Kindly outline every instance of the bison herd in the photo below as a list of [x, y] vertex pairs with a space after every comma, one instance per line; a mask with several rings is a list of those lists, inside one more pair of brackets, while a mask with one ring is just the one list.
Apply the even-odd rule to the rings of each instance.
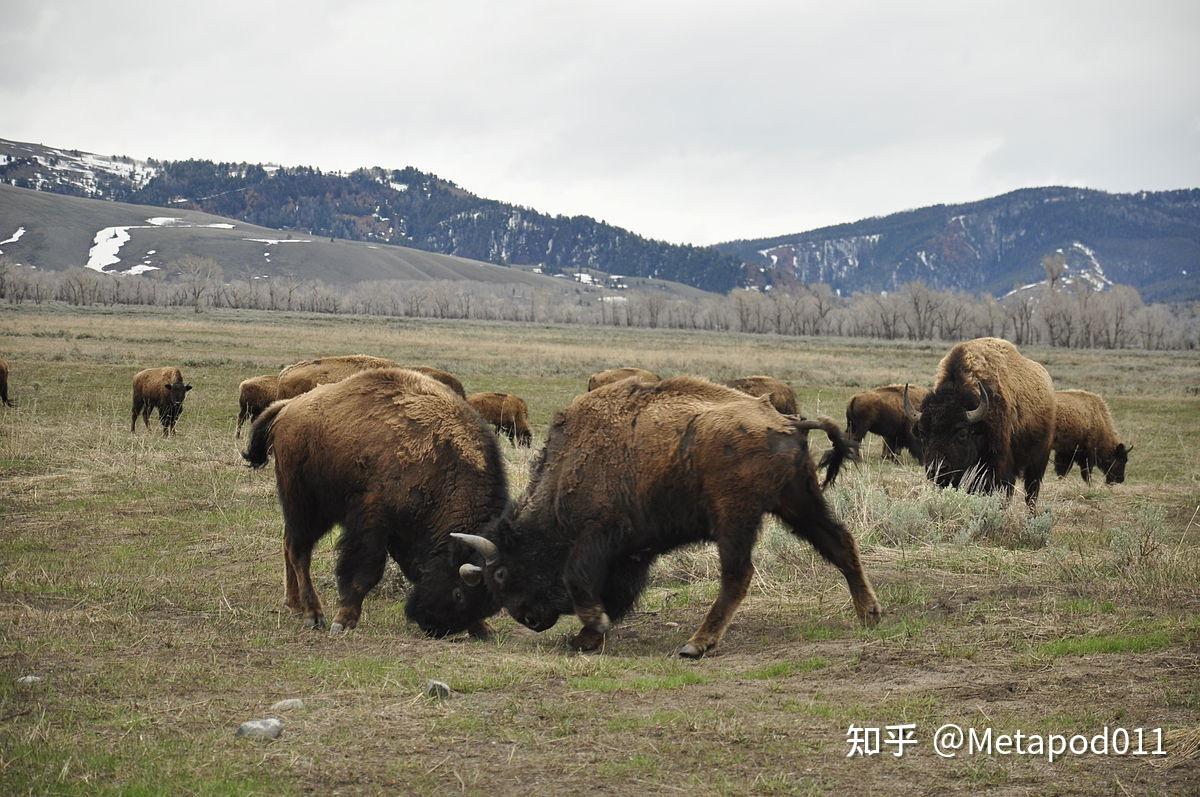
[[[748, 589], [753, 571], [751, 555], [764, 514], [772, 514], [844, 575], [859, 620], [873, 624], [881, 612], [852, 537], [823, 496], [869, 432], [884, 438], [884, 456], [895, 461], [908, 449], [938, 486], [1013, 493], [1019, 476], [1032, 511], [1052, 449], [1060, 478], [1076, 463], [1085, 481], [1099, 468], [1108, 483], [1123, 482], [1130, 448], [1119, 440], [1105, 400], [1084, 390], [1055, 391], [1048, 371], [1002, 339], [984, 338], [954, 345], [940, 362], [931, 388], [895, 383], [855, 394], [847, 403], [845, 432], [828, 418], [806, 419], [790, 386], [770, 376], [752, 376], [719, 384], [693, 376], [666, 378], [632, 366], [592, 374], [587, 391], [554, 416], [522, 497], [511, 501], [497, 435], [526, 448], [533, 439], [526, 402], [509, 392], [466, 393], [459, 379], [443, 370], [361, 355], [318, 358], [240, 383], [236, 436], [251, 421], [245, 460], [257, 469], [274, 456], [277, 492], [284, 523], [285, 604], [313, 628], [326, 627], [325, 615], [309, 570], [314, 544], [337, 524], [342, 527], [335, 570], [339, 604], [328, 629], [335, 634], [357, 627], [366, 594], [380, 581], [390, 556], [412, 584], [405, 606], [408, 618], [433, 637], [463, 632], [485, 639], [491, 633], [486, 619], [501, 609], [535, 632], [548, 629], [564, 614], [574, 613], [584, 625], [570, 642], [577, 650], [598, 650], [608, 630], [634, 607], [657, 557], [682, 546], [711, 540], [719, 552], [721, 582], [717, 599], [678, 655], [698, 658], [718, 644]], [[190, 389], [178, 367], [144, 369], [134, 377], [131, 432], [156, 409], [165, 435], [172, 435]], [[817, 465], [809, 453], [808, 432], [822, 431], [833, 445]], [[0, 399], [8, 406], [8, 365], [0, 359]]]

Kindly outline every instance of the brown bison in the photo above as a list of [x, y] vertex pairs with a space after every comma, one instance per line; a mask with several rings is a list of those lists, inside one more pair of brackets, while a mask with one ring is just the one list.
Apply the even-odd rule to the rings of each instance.
[[[897, 462], [900, 452], [907, 448], [919, 462], [922, 456], [920, 441], [913, 432], [913, 425], [906, 415], [903, 404], [904, 385], [892, 384], [857, 393], [851, 397], [846, 407], [847, 434], [860, 444], [869, 432], [881, 436], [884, 441], [884, 457]], [[909, 386], [909, 398], [914, 407], [919, 409], [928, 393], [927, 389], [917, 386]]]
[[757, 375], [726, 381], [724, 385], [754, 397], [769, 396], [770, 402], [780, 413], [794, 415], [800, 413], [795, 392], [788, 384], [771, 376]]
[[436, 381], [440, 382], [451, 388], [452, 391], [465, 400], [467, 395], [463, 386], [460, 380], [450, 373], [440, 369], [424, 366], [403, 366], [411, 370], [416, 371], [432, 378]]
[[700, 627], [677, 653], [688, 658], [700, 657], [720, 641], [754, 574], [751, 554], [764, 512], [774, 513], [794, 534], [807, 540], [845, 575], [858, 616], [867, 623], [879, 618], [879, 605], [860, 564], [855, 541], [828, 509], [808, 447], [807, 433], [822, 428], [834, 444], [826, 459], [826, 484], [832, 483], [844, 459], [855, 456], [855, 447], [830, 419], [808, 420], [779, 414], [768, 402], [695, 377], [678, 377], [651, 384], [629, 379], [580, 396], [556, 416], [524, 497], [483, 537], [464, 536], [486, 559], [483, 569], [472, 564], [461, 569], [467, 584], [484, 582], [516, 620], [537, 632], [552, 627], [562, 613], [574, 612], [584, 625], [571, 644], [582, 651], [598, 649], [610, 624], [624, 617], [645, 587], [650, 568], [659, 554], [700, 541], [715, 541], [720, 556], [721, 592]]
[[15, 406], [14, 402], [10, 400], [8, 388], [9, 364], [4, 360], [0, 358], [0, 402], [9, 407]]
[[187, 393], [193, 386], [185, 383], [179, 368], [173, 367], [143, 369], [135, 375], [133, 385], [131, 432], [135, 431], [137, 417], [141, 414], [145, 428], [148, 428], [148, 419], [152, 410], [157, 409], [164, 436], [174, 433], [176, 423], [183, 410], [183, 403]]
[[491, 424], [497, 433], [504, 434], [514, 446], [531, 447], [532, 435], [528, 420], [528, 409], [525, 401], [519, 397], [508, 393], [492, 392], [484, 392], [467, 395], [466, 400], [484, 420]]
[[640, 381], [650, 383], [661, 381], [660, 377], [652, 372], [638, 367], [619, 367], [600, 371], [589, 376], [588, 387], [589, 392], [617, 381], [630, 378], [635, 378]]
[[406, 368], [423, 373], [448, 386], [461, 397], [465, 399], [465, 392], [461, 383], [456, 377], [439, 369], [422, 366], [404, 366], [392, 360], [366, 355], [344, 355], [299, 362], [285, 368], [279, 373], [278, 399], [292, 398], [304, 394], [318, 385], [336, 382], [363, 371], [384, 368]]
[[501, 514], [507, 502], [507, 486], [496, 439], [483, 420], [443, 384], [408, 369], [372, 369], [289, 400], [274, 402], [253, 424], [244, 458], [254, 467], [263, 467], [272, 451], [284, 524], [285, 605], [304, 616], [308, 628], [324, 627], [322, 607], [309, 574], [312, 548], [336, 523], [342, 526], [336, 572], [340, 604], [329, 631], [335, 634], [357, 626], [364, 598], [380, 579], [390, 554], [413, 585], [406, 603], [406, 615], [430, 635], [441, 636], [466, 629], [476, 636], [487, 636], [485, 618], [500, 608], [487, 590], [459, 584], [459, 567], [472, 561], [473, 549], [450, 538], [452, 532], [474, 533]]
[[277, 399], [279, 377], [274, 375], [264, 375], [250, 378], [241, 382], [239, 386], [239, 412], [236, 428], [235, 437], [240, 439], [243, 423], [248, 420], [252, 423], [267, 407]]
[[1055, 424], [1055, 400], [1052, 380], [1043, 366], [1022, 356], [1013, 344], [999, 338], [980, 338], [955, 345], [940, 363], [932, 391], [926, 397], [920, 411], [915, 410], [907, 389], [902, 402], [922, 445], [922, 461], [929, 477], [940, 486], [956, 486], [971, 472], [968, 488], [987, 490], [1003, 488], [1011, 497], [1017, 476], [1022, 476], [1029, 509], [1034, 509], [1053, 440]]
[[1124, 483], [1128, 455], [1132, 448], [1119, 441], [1108, 405], [1103, 398], [1091, 392], [1080, 390], [1061, 390], [1055, 392], [1056, 410], [1054, 441], [1054, 465], [1056, 474], [1061, 478], [1069, 471], [1073, 463], [1078, 464], [1084, 481], [1090, 483], [1091, 471], [1097, 466], [1104, 472], [1106, 484]]

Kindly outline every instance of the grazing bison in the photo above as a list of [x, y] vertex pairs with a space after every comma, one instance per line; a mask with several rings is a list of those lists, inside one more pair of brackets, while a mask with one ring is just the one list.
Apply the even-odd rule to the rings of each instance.
[[1091, 470], [1097, 466], [1104, 472], [1106, 484], [1123, 483], [1129, 453], [1132, 449], [1119, 441], [1108, 405], [1103, 398], [1091, 392], [1080, 390], [1061, 390], [1055, 392], [1056, 410], [1054, 440], [1055, 472], [1061, 478], [1069, 471], [1073, 463], [1078, 463], [1083, 480], [1090, 483]]
[[0, 400], [5, 405], [10, 407], [15, 406], [14, 402], [10, 400], [8, 390], [8, 384], [9, 368], [8, 363], [4, 360], [0, 358]]
[[795, 534], [806, 539], [845, 575], [859, 618], [870, 623], [879, 617], [878, 603], [860, 564], [855, 541], [827, 507], [809, 451], [807, 433], [822, 428], [835, 445], [826, 458], [826, 484], [832, 483], [844, 459], [855, 456], [855, 448], [830, 419], [808, 420], [779, 414], [769, 403], [696, 377], [676, 377], [652, 385], [629, 379], [583, 395], [556, 416], [524, 497], [483, 537], [462, 536], [484, 556], [484, 568], [469, 564], [460, 571], [467, 584], [485, 582], [515, 620], [538, 632], [552, 627], [560, 615], [573, 611], [585, 625], [571, 642], [576, 649], [593, 650], [601, 645], [605, 631], [628, 612], [644, 588], [651, 565], [660, 554], [694, 542], [715, 541], [720, 556], [721, 590], [701, 626], [678, 652], [684, 657], [698, 658], [719, 642], [748, 588], [753, 573], [752, 552], [764, 512], [774, 513]]
[[1011, 497], [1018, 474], [1023, 477], [1027, 505], [1033, 510], [1049, 458], [1055, 427], [1055, 404], [1052, 380], [1043, 366], [1022, 356], [1014, 345], [999, 338], [980, 338], [955, 345], [940, 363], [934, 386], [926, 397], [920, 411], [915, 410], [907, 389], [902, 402], [923, 447], [922, 460], [929, 477], [941, 486], [958, 486], [969, 470], [976, 469], [968, 485], [970, 490], [1003, 488]]
[[794, 415], [799, 413], [798, 404], [794, 390], [786, 383], [771, 376], [757, 375], [726, 381], [725, 385], [753, 397], [768, 396], [772, 405], [781, 413]]
[[474, 533], [501, 514], [507, 502], [507, 487], [496, 438], [475, 412], [439, 382], [409, 369], [373, 369], [289, 400], [274, 402], [253, 424], [244, 458], [254, 467], [261, 467], [274, 452], [278, 496], [284, 520], [285, 605], [304, 616], [308, 628], [324, 627], [322, 607], [309, 574], [313, 545], [337, 523], [343, 527], [335, 569], [341, 603], [329, 631], [335, 634], [357, 626], [364, 598], [381, 578], [389, 554], [413, 584], [406, 603], [406, 615], [431, 636], [442, 636], [466, 629], [478, 637], [489, 633], [484, 619], [499, 608], [487, 589], [459, 584], [459, 566], [472, 562], [473, 549], [450, 538], [452, 532]]
[[336, 382], [363, 371], [384, 368], [406, 368], [420, 372], [448, 386], [463, 399], [466, 395], [461, 382], [453, 375], [439, 369], [422, 366], [404, 366], [391, 360], [367, 355], [344, 355], [299, 362], [283, 369], [279, 376], [278, 399], [292, 398], [304, 394], [319, 385]]
[[267, 407], [277, 399], [279, 377], [274, 375], [264, 375], [250, 378], [241, 382], [239, 386], [239, 412], [236, 428], [235, 437], [240, 439], [243, 423], [248, 420], [252, 423]]
[[493, 426], [497, 433], [503, 433], [515, 446], [530, 447], [532, 436], [528, 421], [528, 409], [525, 400], [512, 394], [496, 392], [484, 392], [467, 395], [466, 400], [482, 418]]
[[144, 427], [148, 429], [148, 419], [152, 410], [157, 409], [164, 436], [174, 434], [176, 422], [183, 411], [183, 403], [187, 393], [193, 386], [185, 383], [179, 368], [173, 367], [144, 369], [135, 375], [133, 385], [131, 432], [135, 432], [137, 419], [140, 412], [144, 423]]
[[[903, 404], [904, 385], [894, 384], [856, 393], [849, 401], [846, 408], [847, 434], [860, 444], [869, 432], [881, 436], [884, 441], [884, 457], [893, 461], [898, 461], [900, 452], [907, 448], [917, 460], [921, 461], [922, 453], [920, 441], [913, 432], [913, 425], [906, 415]], [[909, 386], [909, 399], [915, 408], [920, 408], [928, 392], [924, 387]]]
[[589, 392], [617, 381], [635, 377], [639, 381], [651, 383], [660, 381], [660, 377], [648, 370], [636, 367], [619, 367], [600, 371], [589, 376], [588, 387]]

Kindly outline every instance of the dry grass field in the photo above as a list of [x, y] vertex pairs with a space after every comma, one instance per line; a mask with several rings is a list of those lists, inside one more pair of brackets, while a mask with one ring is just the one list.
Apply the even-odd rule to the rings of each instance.
[[[0, 794], [468, 793], [473, 794], [824, 794], [852, 787], [860, 794], [1200, 794], [1200, 363], [1194, 353], [1026, 350], [1048, 367], [1058, 386], [1096, 390], [1109, 398], [1121, 433], [1135, 445], [1127, 483], [1113, 488], [1050, 476], [1037, 515], [1028, 519], [1021, 503], [933, 489], [912, 462], [883, 463], [878, 439], [828, 494], [859, 542], [886, 615], [876, 629], [857, 626], [842, 576], [770, 522], [756, 552], [757, 577], [723, 644], [698, 663], [674, 658], [716, 593], [716, 553], [696, 547], [662, 559], [637, 614], [616, 630], [600, 655], [575, 655], [566, 648], [574, 617], [537, 636], [499, 615], [496, 641], [428, 640], [404, 621], [402, 579], [393, 569], [367, 601], [360, 629], [338, 638], [307, 630], [282, 608], [281, 525], [270, 468], [253, 472], [241, 464], [233, 435], [238, 381], [317, 354], [366, 353], [450, 369], [472, 390], [507, 390], [527, 398], [538, 444], [552, 413], [583, 389], [589, 372], [622, 364], [723, 378], [766, 371], [795, 385], [805, 413], [842, 417], [846, 398], [858, 388], [904, 379], [928, 383], [945, 346], [635, 330], [422, 322], [268, 314], [6, 308], [0, 311], [0, 355], [10, 360], [16, 409], [0, 408]], [[1098, 734], [1106, 726], [1164, 728], [1166, 756], [1155, 757], [979, 755], [940, 759], [930, 747], [933, 730], [948, 722], [1005, 732]], [[173, 440], [128, 427], [131, 377], [141, 367], [178, 364], [194, 387]], [[847, 728], [915, 722], [917, 743], [901, 757], [848, 758]], [[234, 738], [237, 726], [289, 697], [303, 698], [275, 742]], [[331, 538], [319, 546], [314, 570], [324, 599], [333, 598]], [[504, 445], [512, 490], [523, 489], [531, 454]], [[421, 685], [430, 677], [448, 682], [455, 693], [445, 702], [424, 698]]]

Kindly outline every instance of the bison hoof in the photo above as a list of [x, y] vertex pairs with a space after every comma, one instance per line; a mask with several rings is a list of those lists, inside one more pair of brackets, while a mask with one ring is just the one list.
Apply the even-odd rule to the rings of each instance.
[[336, 637], [341, 635], [347, 631], [346, 627], [342, 623], [334, 621], [329, 628], [329, 635], [332, 637]]
[[677, 652], [680, 657], [690, 659], [698, 659], [704, 656], [707, 649], [700, 646], [690, 641], [683, 646]]
[[321, 630], [325, 628], [325, 620], [323, 616], [317, 615], [319, 616], [310, 616], [305, 618], [304, 625], [305, 629], [317, 630]]
[[482, 621], [468, 628], [468, 633], [470, 637], [482, 641], [490, 641], [493, 637], [493, 632], [490, 626], [485, 622]]
[[866, 609], [861, 618], [862, 623], [868, 627], [875, 627], [880, 621], [882, 614], [881, 608], [878, 604], [874, 604]]
[[594, 652], [600, 649], [604, 639], [604, 635], [593, 628], [585, 627], [570, 640], [570, 645], [572, 649], [580, 652]]
[[611, 629], [612, 624], [610, 619], [606, 612], [601, 612], [593, 627], [597, 633], [602, 634]]

